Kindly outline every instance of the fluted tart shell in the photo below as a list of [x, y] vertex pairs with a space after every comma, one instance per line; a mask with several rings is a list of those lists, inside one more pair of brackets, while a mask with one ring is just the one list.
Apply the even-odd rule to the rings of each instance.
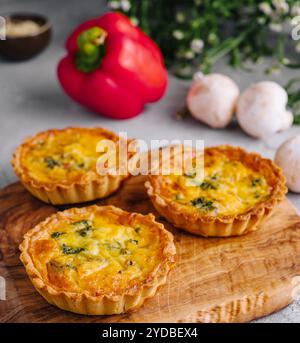
[[[86, 202], [105, 197], [111, 194], [119, 188], [122, 181], [129, 175], [114, 175], [110, 174], [102, 175], [98, 174], [96, 168], [96, 143], [102, 139], [112, 140], [118, 144], [119, 136], [114, 133], [102, 128], [87, 128], [71, 127], [61, 130], [53, 129], [41, 132], [32, 137], [27, 138], [15, 151], [13, 156], [12, 163], [15, 172], [26, 189], [33, 195], [43, 201], [48, 203], [60, 205]], [[43, 145], [52, 140], [55, 142], [55, 159], [51, 153], [51, 149], [43, 152]], [[80, 154], [80, 145], [84, 145], [85, 150], [90, 150], [87, 157], [85, 151]], [[69, 147], [74, 149], [75, 158], [68, 150]], [[66, 143], [61, 143], [65, 141], [71, 141], [70, 146]], [[87, 159], [87, 166], [81, 167]], [[60, 160], [59, 152], [64, 157]], [[126, 158], [130, 159], [130, 153]], [[35, 160], [34, 154], [38, 155]]]
[[172, 234], [165, 230], [162, 224], [156, 222], [153, 214], [145, 215], [126, 212], [113, 206], [93, 206], [70, 209], [54, 214], [25, 234], [24, 240], [20, 246], [21, 254], [20, 258], [32, 283], [38, 292], [50, 303], [64, 310], [87, 315], [107, 315], [124, 313], [135, 310], [142, 306], [145, 300], [154, 296], [160, 286], [166, 283], [168, 273], [174, 265], [175, 248]]
[[[175, 226], [181, 229], [197, 235], [208, 237], [223, 237], [243, 235], [258, 229], [260, 223], [268, 217], [273, 211], [277, 204], [283, 200], [287, 191], [285, 183], [285, 178], [282, 173], [281, 169], [270, 160], [262, 157], [256, 153], [250, 153], [239, 147], [235, 147], [226, 145], [207, 148], [204, 150], [204, 164], [206, 169], [207, 164], [205, 161], [210, 160], [218, 162], [219, 158], [233, 163], [242, 166], [243, 172], [248, 170], [250, 174], [259, 175], [263, 181], [265, 189], [268, 189], [268, 194], [246, 208], [223, 214], [215, 211], [196, 210], [190, 206], [175, 200], [171, 196], [170, 186], [165, 175], [149, 175], [148, 180], [145, 184], [148, 194], [156, 210], [171, 223]], [[213, 208], [214, 200], [214, 195], [217, 191], [217, 187], [210, 187], [209, 193], [211, 201], [206, 202], [201, 198], [199, 204], [205, 209]], [[228, 197], [224, 194], [224, 203], [230, 202], [229, 194], [235, 194], [237, 185], [233, 183], [228, 189]], [[246, 189], [244, 196], [250, 199], [253, 193], [248, 194]], [[210, 186], [206, 183], [199, 184], [198, 187], [204, 185], [204, 189]], [[253, 182], [254, 188], [256, 185], [254, 179]], [[237, 173], [233, 168], [233, 174]]]

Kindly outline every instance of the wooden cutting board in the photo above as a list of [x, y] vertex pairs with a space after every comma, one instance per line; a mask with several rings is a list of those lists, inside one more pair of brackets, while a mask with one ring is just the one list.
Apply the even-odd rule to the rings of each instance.
[[[147, 301], [141, 309], [134, 313], [115, 316], [85, 316], [68, 313], [48, 304], [33, 288], [19, 259], [18, 247], [24, 233], [49, 215], [57, 211], [55, 207], [45, 204], [32, 197], [18, 182], [0, 190], [0, 275], [6, 278], [7, 301], [0, 301], [0, 322], [245, 322], [269, 314], [282, 308], [292, 302], [300, 288], [300, 219], [290, 202], [286, 200], [279, 205], [275, 213], [263, 226], [260, 230], [247, 236], [221, 239], [201, 238], [178, 231], [160, 217], [157, 218], [164, 223], [167, 229], [174, 233], [177, 250], [177, 267], [170, 273], [168, 283], [160, 289], [155, 297]], [[147, 198], [143, 184], [145, 180], [143, 176], [130, 178], [118, 193], [102, 202], [121, 207], [126, 210], [144, 213], [155, 211]]]

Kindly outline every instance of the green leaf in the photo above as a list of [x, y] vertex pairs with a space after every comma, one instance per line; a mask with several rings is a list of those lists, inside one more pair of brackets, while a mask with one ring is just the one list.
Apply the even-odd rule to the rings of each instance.
[[87, 236], [88, 232], [92, 229], [92, 225], [91, 221], [87, 220], [80, 220], [82, 221], [78, 221], [71, 224], [77, 228], [77, 231], [76, 231], [79, 235], [83, 237]]
[[56, 168], [55, 167], [60, 165], [60, 162], [51, 157], [48, 156], [44, 158], [44, 163], [46, 164], [47, 168], [52, 169]]
[[294, 122], [292, 122], [296, 125], [300, 125], [300, 113], [299, 115], [295, 115], [294, 118]]
[[217, 208], [214, 205], [213, 201], [209, 200], [206, 200], [205, 197], [200, 197], [191, 201], [192, 206], [193, 206], [204, 211], [211, 211], [215, 209]]
[[203, 190], [216, 190], [217, 188], [217, 186], [212, 183], [208, 181], [204, 181], [204, 182], [200, 184], [200, 188]]
[[65, 244], [63, 244], [62, 247], [62, 252], [67, 255], [73, 254], [77, 254], [85, 250], [84, 248], [80, 247], [75, 248], [68, 246]]
[[51, 234], [51, 238], [55, 239], [60, 237], [60, 236], [64, 234], [64, 232], [54, 232]]

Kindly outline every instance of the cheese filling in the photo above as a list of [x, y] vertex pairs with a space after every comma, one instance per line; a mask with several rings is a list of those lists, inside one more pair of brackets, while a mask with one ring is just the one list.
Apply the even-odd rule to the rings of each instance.
[[163, 191], [163, 197], [173, 200], [196, 211], [200, 211], [209, 215], [231, 215], [244, 212], [254, 205], [267, 199], [270, 195], [271, 189], [264, 176], [249, 168], [239, 161], [235, 161], [228, 159], [225, 155], [215, 158], [209, 155], [205, 159], [204, 178], [199, 179], [194, 171], [178, 176], [173, 175], [165, 176]]
[[132, 226], [122, 225], [116, 219], [91, 215], [90, 217], [79, 218], [69, 221], [65, 220], [52, 228], [50, 233], [46, 232], [34, 242], [31, 251], [35, 256], [36, 266], [51, 283], [69, 291], [87, 290], [93, 293], [112, 291], [119, 292], [146, 278], [149, 274], [157, 268], [161, 254], [160, 236], [157, 232], [148, 227], [139, 224]]
[[55, 134], [50, 135], [44, 139], [37, 142], [28, 150], [23, 158], [23, 163], [32, 178], [41, 182], [54, 182], [64, 180], [73, 181], [79, 178], [84, 173], [89, 170], [96, 171], [96, 164], [99, 153], [96, 152], [96, 148], [99, 141], [105, 137], [90, 134], [86, 132], [75, 132], [71, 131], [67, 132], [62, 131]]

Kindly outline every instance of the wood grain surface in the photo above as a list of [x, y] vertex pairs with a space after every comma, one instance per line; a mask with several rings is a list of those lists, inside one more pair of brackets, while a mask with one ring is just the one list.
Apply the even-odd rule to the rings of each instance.
[[[300, 286], [300, 219], [290, 202], [286, 200], [279, 205], [274, 215], [265, 222], [260, 230], [247, 236], [218, 239], [197, 237], [177, 230], [159, 216], [156, 218], [174, 233], [177, 250], [177, 266], [171, 273], [167, 284], [161, 288], [154, 298], [147, 301], [141, 309], [133, 313], [115, 316], [85, 316], [68, 313], [48, 304], [33, 288], [19, 259], [18, 247], [24, 233], [46, 217], [59, 209], [41, 202], [31, 196], [18, 182], [0, 190], [0, 275], [6, 279], [6, 301], [0, 301], [0, 322], [245, 322], [269, 314], [282, 308], [292, 302]], [[155, 212], [147, 196], [143, 185], [145, 180], [142, 175], [128, 180], [119, 192], [101, 203], [113, 204], [126, 210], [144, 213]]]

